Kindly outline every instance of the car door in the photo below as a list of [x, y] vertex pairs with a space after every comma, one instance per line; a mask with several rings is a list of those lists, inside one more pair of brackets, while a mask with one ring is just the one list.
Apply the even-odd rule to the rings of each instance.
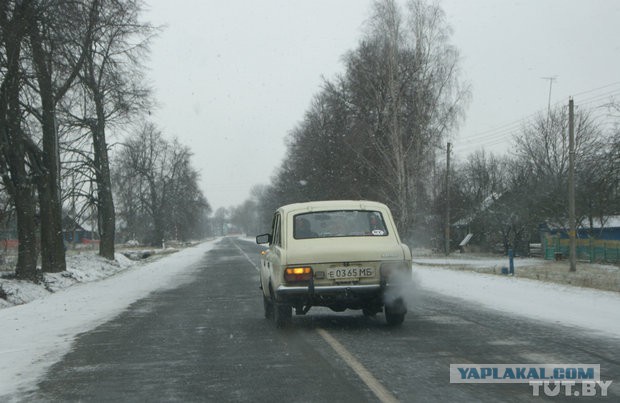
[[262, 285], [266, 295], [270, 294], [269, 284], [271, 283], [273, 289], [277, 288], [280, 282], [282, 247], [282, 216], [278, 211], [274, 216], [272, 223], [272, 239], [267, 252], [264, 258], [262, 267], [261, 268], [261, 277]]

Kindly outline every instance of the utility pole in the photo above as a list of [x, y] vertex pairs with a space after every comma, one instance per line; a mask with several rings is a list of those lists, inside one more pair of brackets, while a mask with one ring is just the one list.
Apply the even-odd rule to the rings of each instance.
[[447, 144], [447, 162], [445, 179], [446, 187], [446, 209], [445, 232], [445, 252], [446, 256], [450, 254], [450, 184], [449, 186], [450, 164], [451, 144], [449, 141]]
[[568, 193], [569, 199], [569, 249], [570, 269], [571, 273], [576, 271], [576, 230], [575, 207], [575, 181], [574, 177], [575, 165], [575, 150], [574, 127], [574, 103], [572, 97], [569, 100], [569, 175], [568, 179], [569, 185]]
[[551, 97], [552, 87], [553, 81], [557, 80], [557, 76], [548, 77], [541, 77], [542, 79], [550, 81], [549, 82], [549, 87], [548, 106], [548, 112], [550, 111]]
[[547, 124], [547, 126], [546, 130], [549, 130], [550, 111], [551, 101], [552, 85], [555, 80], [557, 80], [557, 76], [552, 76], [554, 77], [549, 76], [551, 77], [541, 77], [542, 79], [550, 81], [549, 82], [549, 86], [548, 105]]

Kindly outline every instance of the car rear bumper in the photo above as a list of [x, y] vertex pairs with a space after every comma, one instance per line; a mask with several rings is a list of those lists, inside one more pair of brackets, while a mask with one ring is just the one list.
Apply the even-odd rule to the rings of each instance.
[[381, 291], [383, 287], [379, 284], [372, 284], [370, 285], [350, 285], [328, 286], [315, 286], [311, 285], [305, 286], [290, 286], [280, 285], [276, 291], [277, 296], [306, 295], [321, 295], [340, 294], [344, 295], [351, 294], [375, 294]]
[[345, 309], [361, 309], [365, 307], [375, 306], [377, 307], [382, 306], [385, 288], [378, 284], [372, 284], [368, 285], [346, 285], [324, 286], [290, 286], [280, 285], [276, 291], [276, 300], [282, 303], [290, 304], [296, 307], [325, 306], [332, 308]]

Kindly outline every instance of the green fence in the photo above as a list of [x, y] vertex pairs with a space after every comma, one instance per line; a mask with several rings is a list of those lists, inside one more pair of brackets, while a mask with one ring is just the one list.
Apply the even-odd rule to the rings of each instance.
[[[587, 260], [591, 262], [609, 262], [616, 263], [620, 262], [620, 241], [589, 239], [576, 239], [576, 248], [577, 258], [581, 260]], [[548, 235], [543, 237], [543, 242], [544, 258], [548, 260], [568, 258], [569, 254], [569, 239], [561, 238], [557, 236], [552, 236]]]

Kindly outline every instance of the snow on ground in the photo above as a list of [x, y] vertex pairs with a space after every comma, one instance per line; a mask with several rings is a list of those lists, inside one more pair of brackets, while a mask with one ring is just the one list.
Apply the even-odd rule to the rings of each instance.
[[414, 263], [413, 268], [414, 277], [422, 288], [464, 300], [469, 304], [473, 303], [501, 311], [529, 318], [563, 325], [581, 327], [602, 335], [620, 338], [620, 293], [543, 282], [524, 278], [445, 269], [434, 267], [427, 267]]
[[[507, 257], [498, 258], [474, 257], [467, 255], [454, 255], [454, 257], [417, 257], [413, 259], [414, 263], [437, 266], [456, 266], [483, 267], [507, 267], [509, 263]], [[543, 259], [531, 258], [520, 258], [515, 260], [519, 266], [530, 266], [539, 265], [545, 262]]]
[[67, 256], [67, 271], [59, 273], [45, 273], [41, 284], [35, 284], [29, 281], [24, 281], [9, 279], [0, 279], [0, 288], [6, 296], [6, 300], [0, 298], [0, 308], [27, 303], [48, 296], [52, 293], [79, 283], [89, 282], [109, 277], [132, 266], [137, 263], [119, 253], [115, 254], [115, 261], [109, 261], [97, 255], [94, 252]]
[[[70, 260], [68, 271], [54, 275], [47, 286], [56, 292], [51, 294], [40, 287], [27, 282], [7, 281], [1, 282], [6, 292], [9, 287], [25, 304], [0, 309], [0, 375], [0, 400], [34, 385], [36, 381], [54, 363], [67, 353], [76, 335], [88, 331], [120, 314], [126, 307], [157, 289], [172, 288], [192, 279], [191, 273], [207, 251], [214, 247], [215, 239], [164, 257], [150, 263], [136, 265], [129, 270], [130, 262], [118, 255], [116, 265], [104, 265], [101, 260], [92, 255]], [[78, 283], [76, 279], [89, 282]], [[21, 302], [18, 298], [12, 302]]]
[[[5, 400], [21, 390], [32, 388], [49, 367], [62, 358], [69, 350], [73, 341], [78, 334], [88, 331], [120, 314], [126, 307], [157, 289], [172, 288], [192, 279], [191, 274], [204, 254], [215, 246], [216, 239], [158, 259], [146, 264], [131, 262], [119, 254], [116, 263], [111, 264], [95, 256], [86, 254], [69, 258], [67, 272], [46, 276], [46, 288], [31, 283], [0, 279], [0, 285], [8, 295], [9, 302], [0, 299], [0, 331], [0, 399]], [[434, 259], [429, 263], [416, 259], [413, 266], [413, 274], [423, 288], [501, 311], [540, 320], [588, 329], [601, 334], [620, 338], [620, 293], [595, 290], [540, 282], [523, 278], [444, 269], [436, 266], [469, 265], [475, 267], [506, 266], [506, 259], [496, 260], [452, 257], [445, 261]], [[423, 265], [431, 263], [433, 267]]]

